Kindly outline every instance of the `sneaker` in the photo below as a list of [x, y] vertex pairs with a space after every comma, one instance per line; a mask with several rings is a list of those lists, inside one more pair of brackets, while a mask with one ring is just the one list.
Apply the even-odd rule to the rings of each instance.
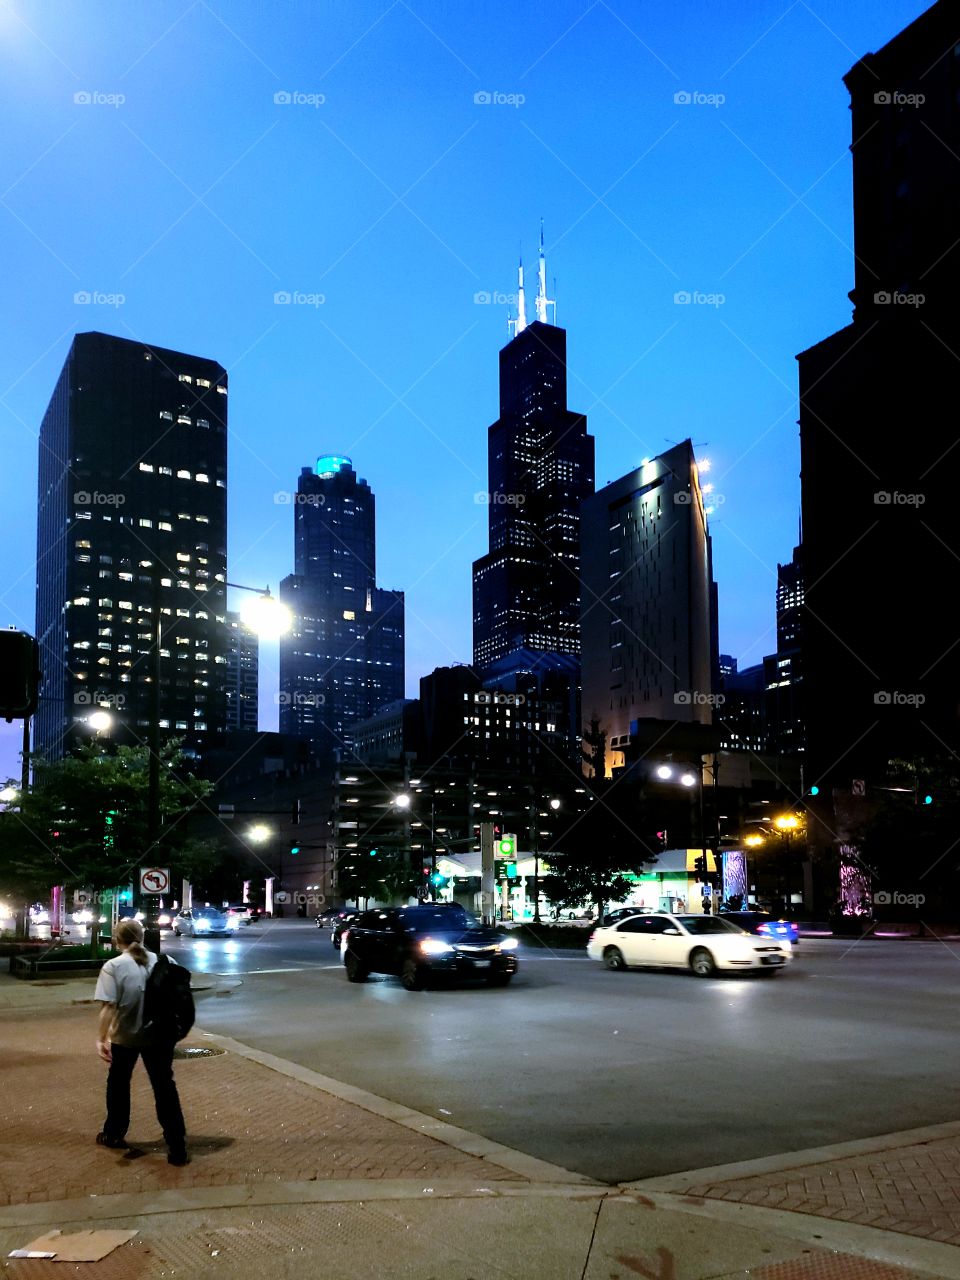
[[190, 1158], [185, 1148], [174, 1148], [169, 1150], [167, 1158], [167, 1162], [174, 1166], [185, 1166], [190, 1162]]
[[109, 1139], [105, 1133], [101, 1132], [96, 1135], [96, 1143], [111, 1149], [129, 1149], [129, 1144], [123, 1139]]

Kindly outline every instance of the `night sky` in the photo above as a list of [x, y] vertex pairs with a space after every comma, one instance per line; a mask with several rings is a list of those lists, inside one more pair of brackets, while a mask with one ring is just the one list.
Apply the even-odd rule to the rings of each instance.
[[[601, 486], [687, 435], [713, 465], [715, 570], [720, 590], [720, 647], [749, 665], [773, 650], [776, 567], [796, 544], [799, 496], [795, 353], [848, 322], [853, 271], [848, 97], [840, 78], [860, 55], [879, 47], [923, 10], [918, 0], [845, 0], [663, 6], [564, 0], [535, 3], [348, 2], [6, 3], [0, 5], [0, 99], [3, 121], [0, 223], [7, 321], [0, 356], [4, 567], [0, 624], [34, 630], [37, 430], [74, 332], [95, 329], [217, 359], [230, 370], [230, 579], [274, 588], [293, 567], [292, 506], [274, 501], [320, 453], [345, 453], [378, 495], [378, 583], [407, 591], [407, 693], [435, 666], [471, 659], [471, 561], [486, 550], [486, 428], [497, 415], [497, 351], [504, 342], [519, 250], [533, 280], [540, 218], [544, 217], [548, 276], [568, 338], [570, 408], [587, 413]], [[260, 727], [275, 727], [276, 652], [264, 651]], [[3, 772], [16, 770], [17, 723], [0, 736]]]

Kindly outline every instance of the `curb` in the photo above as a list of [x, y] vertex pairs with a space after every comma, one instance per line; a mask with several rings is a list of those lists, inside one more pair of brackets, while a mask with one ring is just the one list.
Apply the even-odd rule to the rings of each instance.
[[231, 1038], [196, 1030], [198, 1034], [227, 1050], [316, 1089], [473, 1156], [487, 1160], [528, 1180], [598, 1189], [606, 1189], [608, 1185], [532, 1156], [361, 1089], [338, 1081], [274, 1055], [253, 1048]]

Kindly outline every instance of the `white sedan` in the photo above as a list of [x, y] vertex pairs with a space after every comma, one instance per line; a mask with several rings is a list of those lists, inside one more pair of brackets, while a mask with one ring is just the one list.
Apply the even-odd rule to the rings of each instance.
[[602, 961], [609, 970], [623, 970], [631, 966], [674, 967], [688, 969], [700, 977], [710, 977], [718, 970], [754, 970], [771, 974], [793, 961], [792, 944], [749, 934], [718, 916], [652, 913], [635, 915], [617, 920], [611, 925], [595, 929], [588, 940], [587, 953], [590, 958]]
[[227, 935], [237, 931], [240, 921], [239, 916], [229, 916], [215, 908], [201, 907], [182, 910], [172, 921], [173, 932], [179, 937], [182, 933], [194, 937], [208, 937], [216, 934]]

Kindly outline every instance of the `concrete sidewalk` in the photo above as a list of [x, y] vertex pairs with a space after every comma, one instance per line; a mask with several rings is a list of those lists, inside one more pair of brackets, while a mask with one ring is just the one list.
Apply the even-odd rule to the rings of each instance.
[[[960, 1124], [835, 1152], [829, 1150], [611, 1188], [228, 1039], [195, 1032], [182, 1048], [215, 1051], [181, 1059], [176, 1069], [188, 1125], [192, 1163], [181, 1170], [167, 1165], [144, 1073], [136, 1072], [129, 1153], [96, 1148], [93, 1139], [102, 1118], [104, 1066], [95, 1055], [95, 1009], [72, 1003], [92, 996], [88, 982], [43, 987], [0, 979], [0, 1203], [0, 1254], [11, 1277], [64, 1276], [53, 1261], [7, 1259], [6, 1254], [54, 1227], [67, 1232], [95, 1226], [136, 1229], [138, 1235], [100, 1262], [79, 1267], [99, 1280], [228, 1274], [233, 1278], [322, 1274], [450, 1280], [631, 1280], [704, 1280], [749, 1275], [758, 1280], [904, 1280], [909, 1276], [960, 1277], [960, 1249], [943, 1242], [942, 1214], [956, 1192]], [[868, 1225], [858, 1217], [853, 1185], [864, 1203], [879, 1194], [885, 1210]], [[893, 1167], [907, 1170], [916, 1195], [905, 1214], [907, 1188]], [[778, 1198], [780, 1186], [804, 1188], [804, 1203], [791, 1192]], [[896, 1205], [888, 1188], [892, 1177], [902, 1198]]]

